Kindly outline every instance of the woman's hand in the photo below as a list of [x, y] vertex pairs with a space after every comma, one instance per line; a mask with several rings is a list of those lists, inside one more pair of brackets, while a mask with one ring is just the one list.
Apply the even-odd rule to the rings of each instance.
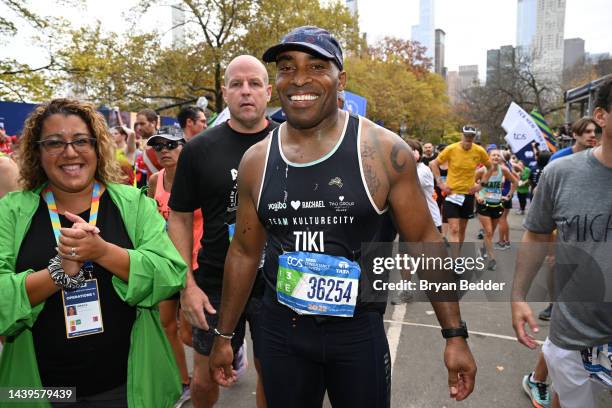
[[95, 261], [105, 254], [108, 243], [101, 238], [98, 228], [89, 224], [79, 217], [66, 211], [65, 216], [75, 224], [70, 228], [63, 228], [60, 230], [61, 234], [59, 240], [58, 250], [62, 257], [68, 260], [78, 262]]

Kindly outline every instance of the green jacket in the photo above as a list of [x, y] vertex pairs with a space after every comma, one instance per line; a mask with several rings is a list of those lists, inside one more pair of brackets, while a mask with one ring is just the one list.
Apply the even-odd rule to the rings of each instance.
[[[137, 308], [137, 316], [132, 329], [127, 378], [128, 404], [131, 408], [171, 407], [181, 395], [181, 382], [172, 350], [167, 340], [160, 322], [157, 304], [185, 286], [186, 265], [165, 232], [165, 222], [158, 212], [155, 202], [133, 187], [108, 183], [107, 188], [111, 199], [120, 211], [129, 237], [135, 249], [128, 251], [130, 259], [129, 282], [125, 282], [113, 275], [112, 281], [114, 288], [119, 297], [128, 304]], [[0, 200], [0, 335], [8, 336], [0, 357], [0, 384], [4, 387], [40, 387], [41, 384], [31, 330], [45, 303], [31, 307], [25, 288], [25, 277], [34, 270], [15, 271], [16, 259], [23, 239], [30, 226], [31, 220], [39, 205], [41, 187], [34, 190], [10, 193]], [[20, 403], [19, 407], [46, 408], [50, 406], [46, 401], [24, 405]]]

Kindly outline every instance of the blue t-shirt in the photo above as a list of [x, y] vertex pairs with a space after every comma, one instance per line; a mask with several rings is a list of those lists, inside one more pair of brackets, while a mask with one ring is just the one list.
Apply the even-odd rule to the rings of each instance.
[[560, 158], [566, 156], [573, 154], [572, 145], [568, 147], [564, 148], [556, 152], [550, 157], [549, 162]]

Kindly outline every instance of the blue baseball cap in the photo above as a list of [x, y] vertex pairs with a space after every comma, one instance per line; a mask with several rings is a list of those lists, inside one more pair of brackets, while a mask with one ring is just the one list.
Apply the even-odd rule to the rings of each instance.
[[487, 144], [486, 151], [489, 152], [492, 150], [498, 149], [498, 146], [495, 144], [489, 144], [488, 146]]
[[278, 54], [285, 51], [292, 50], [298, 50], [317, 55], [334, 62], [341, 71], [343, 68], [343, 55], [341, 47], [337, 40], [326, 30], [313, 26], [303, 26], [295, 29], [283, 37], [279, 44], [274, 45], [264, 52], [262, 59], [266, 62], [275, 62]]

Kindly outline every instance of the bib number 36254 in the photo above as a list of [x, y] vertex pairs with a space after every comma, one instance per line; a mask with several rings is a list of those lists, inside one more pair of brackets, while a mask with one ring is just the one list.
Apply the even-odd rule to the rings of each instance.
[[355, 309], [358, 292], [360, 269], [358, 264], [343, 257], [337, 257], [318, 253], [300, 252], [290, 252], [279, 256], [279, 267], [277, 277], [277, 298], [279, 302], [289, 307], [299, 314], [307, 314], [346, 317], [352, 317]]

